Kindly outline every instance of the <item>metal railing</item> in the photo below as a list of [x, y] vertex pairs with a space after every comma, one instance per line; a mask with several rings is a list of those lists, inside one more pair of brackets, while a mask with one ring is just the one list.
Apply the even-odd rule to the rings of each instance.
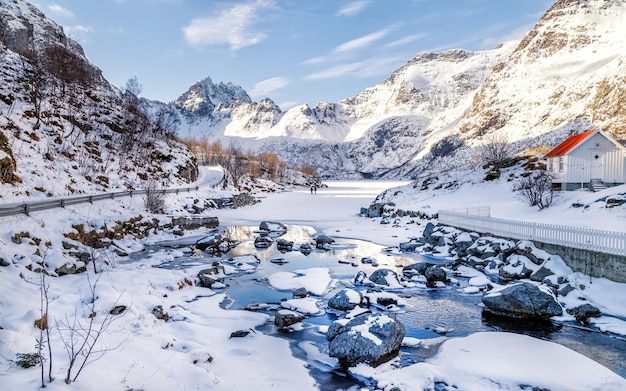
[[439, 210], [439, 224], [452, 226], [485, 234], [523, 240], [537, 241], [550, 244], [617, 255], [626, 256], [626, 232], [618, 232], [579, 227], [501, 219], [443, 210]]
[[196, 185], [195, 187], [149, 190], [133, 190], [120, 192], [104, 193], [93, 195], [59, 198], [49, 199], [49, 200], [18, 203], [0, 205], [0, 217], [22, 214], [30, 215], [31, 212], [69, 206], [84, 203], [92, 203], [98, 201], [109, 199], [113, 199], [125, 197], [132, 197], [136, 195], [144, 195], [153, 192], [163, 194], [167, 194], [194, 191], [200, 189]]

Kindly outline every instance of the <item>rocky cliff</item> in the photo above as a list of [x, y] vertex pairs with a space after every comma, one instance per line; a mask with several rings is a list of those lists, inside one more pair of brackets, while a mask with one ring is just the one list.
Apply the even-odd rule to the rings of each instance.
[[121, 92], [103, 78], [99, 69], [87, 60], [80, 45], [68, 38], [61, 27], [47, 18], [33, 6], [22, 0], [0, 0], [0, 196], [6, 203], [13, 199], [22, 201], [26, 197], [48, 197], [87, 193], [144, 188], [153, 183], [157, 186], [183, 184], [195, 178], [196, 173], [195, 160], [186, 147], [175, 139], [160, 119], [153, 119], [141, 110], [134, 95]]

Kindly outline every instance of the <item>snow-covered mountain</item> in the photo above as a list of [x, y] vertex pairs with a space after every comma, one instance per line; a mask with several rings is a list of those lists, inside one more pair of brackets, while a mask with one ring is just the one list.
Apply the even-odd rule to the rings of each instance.
[[[209, 114], [203, 110], [187, 110], [190, 92], [185, 94], [167, 106], [178, 124], [178, 131], [181, 136], [207, 137], [212, 138], [237, 137], [240, 141], [261, 151], [276, 153], [292, 165], [312, 164], [317, 166], [324, 177], [381, 177], [391, 170], [399, 168], [415, 155], [430, 147], [438, 132], [459, 120], [472, 101], [474, 95], [495, 64], [504, 60], [515, 49], [512, 42], [489, 51], [477, 52], [454, 50], [441, 53], [421, 53], [380, 84], [364, 91], [357, 96], [334, 103], [320, 103], [312, 108], [305, 104], [283, 112], [270, 98], [257, 103], [235, 96], [239, 88], [231, 88], [224, 101], [217, 103], [213, 100], [199, 101], [200, 94], [194, 94], [193, 107], [211, 107]], [[218, 88], [208, 79], [196, 84], [190, 91], [202, 85], [212, 92]]]
[[473, 52], [454, 50], [439, 53], [421, 53], [378, 85], [367, 89], [358, 95], [335, 103], [321, 103], [314, 107], [303, 105], [283, 112], [269, 99], [257, 104], [243, 99], [225, 101], [223, 105], [215, 105], [211, 116], [197, 116], [180, 121], [179, 134], [219, 138], [234, 137], [257, 150], [275, 152], [290, 164], [315, 164], [324, 177], [412, 177], [432, 167], [441, 169], [467, 165], [474, 156], [472, 148], [484, 142], [484, 136], [497, 131], [514, 143], [518, 152], [532, 145], [553, 146], [569, 134], [597, 126], [621, 138], [626, 137], [626, 89], [625, 76], [626, 4], [616, 0], [558, 0], [520, 42], [509, 42], [489, 51]]
[[562, 126], [575, 119], [585, 119], [597, 126], [620, 137], [626, 136], [626, 50], [626, 6], [622, 1], [608, 0], [558, 0], [546, 13], [507, 59], [495, 67], [481, 88], [469, 111], [460, 123], [459, 130], [463, 133], [480, 133], [501, 129], [509, 132], [514, 140], [540, 135]]
[[136, 98], [123, 93], [104, 79], [99, 69], [88, 61], [79, 44], [65, 36], [63, 29], [32, 5], [22, 0], [0, 0], [0, 170], [0, 197], [6, 202], [22, 200], [26, 197], [48, 197], [143, 188], [153, 181], [159, 186], [181, 185], [194, 179], [196, 174], [195, 160], [189, 150], [169, 133], [163, 121], [153, 120], [137, 109]]
[[[152, 122], [159, 129], [174, 129], [179, 137], [205, 137], [209, 139], [236, 140], [243, 147], [277, 154], [291, 166], [313, 164], [324, 178], [414, 178], [427, 171], [466, 167], [476, 159], [474, 149], [496, 132], [505, 136], [520, 152], [532, 146], [554, 146], [569, 134], [597, 126], [619, 138], [626, 138], [626, 74], [625, 70], [626, 4], [616, 0], [558, 0], [521, 41], [505, 43], [492, 50], [473, 52], [458, 49], [439, 53], [420, 53], [379, 84], [341, 101], [298, 106], [284, 112], [269, 98], [254, 103], [242, 88], [231, 83], [215, 83], [209, 78], [197, 82], [178, 98], [168, 103], [142, 99], [139, 106], [151, 114]], [[104, 137], [121, 138], [119, 130], [128, 124], [123, 95], [103, 79], [98, 68], [88, 62], [78, 44], [65, 36], [62, 29], [35, 8], [22, 0], [2, 0], [0, 26], [5, 61], [12, 69], [4, 68], [3, 96], [11, 97], [10, 82], [20, 77], [23, 56], [35, 52], [59, 56], [59, 50], [50, 52], [45, 48], [61, 48], [61, 59], [81, 66], [68, 68], [63, 61], [50, 62], [61, 65], [51, 69], [59, 86], [75, 85], [81, 96], [100, 108], [110, 105], [117, 108], [95, 127], [111, 134]], [[55, 115], [65, 121], [69, 111], [86, 119], [89, 114], [71, 105], [71, 97], [43, 98], [42, 114]], [[24, 86], [17, 101], [26, 112], [41, 108], [27, 108], [28, 89]], [[66, 69], [82, 69], [83, 77], [87, 75], [91, 85], [81, 85], [80, 75], [68, 73]], [[2, 98], [7, 107], [15, 106], [14, 99]], [[52, 122], [48, 119], [42, 123], [49, 128]], [[31, 119], [31, 126], [43, 122]], [[97, 98], [88, 98], [96, 90]], [[60, 127], [76, 126], [69, 122]], [[32, 74], [33, 64], [26, 72]]]

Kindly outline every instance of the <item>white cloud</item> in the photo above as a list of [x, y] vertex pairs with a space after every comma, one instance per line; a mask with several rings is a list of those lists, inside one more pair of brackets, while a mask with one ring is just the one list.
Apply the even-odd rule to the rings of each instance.
[[267, 79], [260, 82], [256, 83], [250, 92], [251, 95], [256, 96], [261, 96], [266, 97], [271, 93], [282, 88], [283, 88], [289, 84], [289, 79], [282, 77], [275, 77], [273, 78]]
[[349, 3], [337, 11], [336, 16], [353, 16], [361, 12], [367, 8], [371, 4], [372, 0], [357, 0]]
[[64, 29], [68, 35], [74, 33], [78, 34], [83, 33], [90, 33], [94, 31], [92, 27], [88, 26], [78, 25], [74, 26], [65, 26]]
[[368, 60], [357, 62], [343, 64], [318, 72], [310, 74], [305, 77], [308, 80], [317, 80], [349, 77], [358, 79], [383, 75], [387, 75], [394, 70], [398, 68], [399, 64], [402, 64], [407, 59], [398, 57], [383, 57], [379, 58], [373, 58]]
[[54, 4], [47, 7], [53, 13], [60, 16], [65, 17], [70, 17], [70, 18], [74, 17], [74, 13], [71, 11], [57, 4]]
[[349, 41], [335, 48], [334, 52], [337, 53], [349, 51], [357, 50], [370, 45], [370, 44], [383, 38], [390, 33], [390, 29], [388, 28], [367, 35], [360, 38]]
[[427, 33], [423, 33], [421, 34], [417, 34], [406, 36], [390, 43], [386, 46], [391, 47], [395, 47], [404, 45], [417, 41], [429, 35]]
[[89, 26], [79, 25], [73, 26], [63, 26], [64, 31], [67, 36], [83, 44], [88, 43], [88, 34], [95, 32], [93, 28]]
[[325, 62], [329, 60], [325, 57], [321, 56], [318, 57], [315, 57], [310, 59], [303, 62], [303, 64], [307, 65], [311, 65], [320, 64]]
[[246, 3], [239, 4], [223, 10], [214, 16], [193, 19], [188, 26], [183, 28], [185, 38], [188, 43], [195, 46], [228, 44], [233, 51], [262, 42], [266, 38], [266, 34], [260, 31], [254, 29], [256, 22], [260, 19], [259, 12], [264, 9], [271, 7], [275, 2], [272, 0], [257, 0]]

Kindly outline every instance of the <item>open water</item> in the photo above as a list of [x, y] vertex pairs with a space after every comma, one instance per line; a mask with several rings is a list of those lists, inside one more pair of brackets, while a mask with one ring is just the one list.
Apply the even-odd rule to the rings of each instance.
[[[320, 328], [331, 324], [340, 315], [327, 310], [326, 302], [336, 290], [345, 287], [364, 290], [368, 288], [352, 284], [357, 271], [363, 271], [369, 276], [376, 268], [389, 268], [401, 275], [404, 266], [420, 262], [437, 262], [437, 260], [412, 254], [408, 256], [391, 256], [382, 252], [383, 247], [366, 241], [338, 239], [328, 250], [314, 249], [308, 256], [296, 251], [281, 253], [274, 245], [266, 249], [255, 249], [254, 238], [258, 236], [257, 227], [236, 226], [226, 228], [227, 234], [241, 243], [224, 257], [253, 254], [261, 260], [261, 265], [255, 273], [231, 277], [225, 280], [229, 300], [222, 305], [227, 308], [244, 309], [249, 305], [261, 303], [279, 304], [281, 300], [292, 298], [292, 292], [275, 290], [267, 282], [267, 277], [279, 271], [292, 271], [316, 267], [328, 268], [332, 277], [336, 283], [329, 293], [321, 298], [323, 311], [320, 315], [308, 317], [303, 323], [300, 330], [289, 332], [278, 330], [271, 324], [264, 326], [260, 331], [290, 340], [294, 356], [307, 360], [311, 372], [323, 389], [347, 389], [351, 387], [367, 385], [367, 379], [355, 379], [335, 367], [337, 361], [327, 356], [328, 344]], [[482, 294], [461, 294], [458, 288], [468, 283], [461, 277], [458, 285], [435, 289], [419, 289], [415, 288], [391, 291], [403, 298], [405, 305], [395, 309], [396, 318], [405, 325], [407, 337], [440, 341], [444, 331], [447, 338], [466, 336], [475, 332], [494, 331], [504, 331], [524, 334], [563, 345], [600, 363], [621, 376], [626, 378], [626, 340], [622, 337], [583, 327], [574, 323], [532, 322], [494, 317], [483, 313], [481, 303]], [[423, 361], [436, 354], [440, 343], [436, 342], [428, 347], [401, 348], [401, 363], [408, 364]], [[287, 233], [280, 237], [295, 242], [295, 249], [300, 244], [313, 242], [311, 237], [315, 232], [314, 228], [302, 226], [288, 226]], [[198, 265], [199, 259], [182, 257], [158, 266], [168, 268], [184, 268], [188, 264]], [[361, 263], [363, 257], [373, 258], [378, 265]], [[217, 259], [209, 257], [205, 260], [209, 264]], [[382, 307], [373, 311], [383, 311]]]

